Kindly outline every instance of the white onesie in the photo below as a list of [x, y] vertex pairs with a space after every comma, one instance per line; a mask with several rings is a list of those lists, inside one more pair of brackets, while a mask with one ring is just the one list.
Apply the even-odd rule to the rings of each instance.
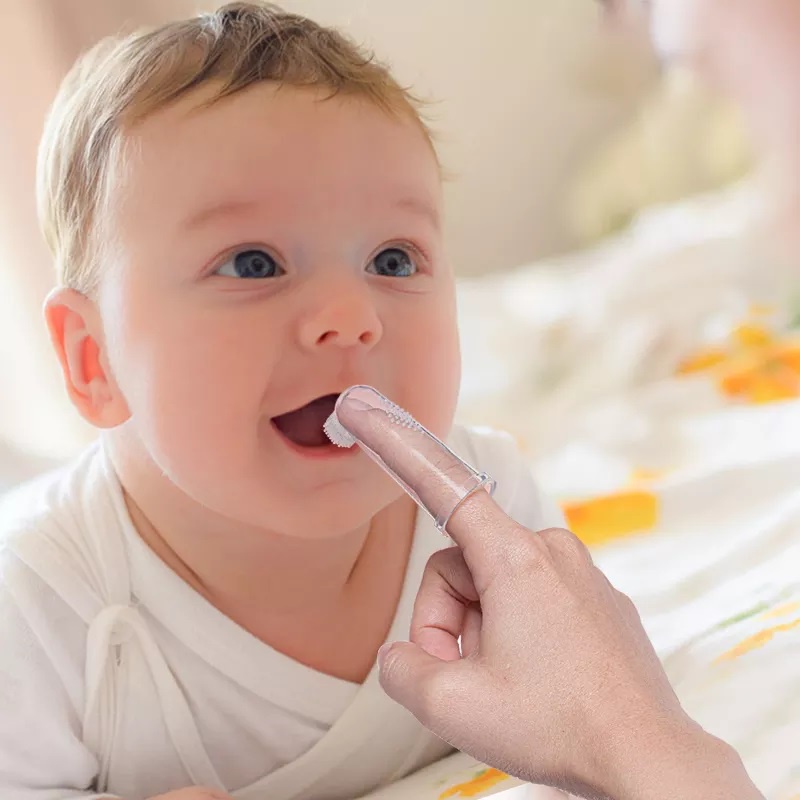
[[[120, 487], [103, 446], [99, 443], [68, 467], [0, 499], [0, 799], [5, 800], [85, 800], [110, 796], [139, 800], [194, 784], [221, 788], [240, 800], [352, 800], [377, 786], [392, 781], [444, 755], [449, 748], [381, 692], [374, 669], [362, 686], [322, 674], [281, 654], [236, 625], [169, 570], [138, 537], [126, 511]], [[545, 507], [524, 462], [508, 436], [456, 428], [448, 441], [454, 451], [498, 481], [496, 499], [512, 517], [534, 530], [563, 523], [556, 506]], [[423, 514], [419, 514], [402, 594], [388, 639], [407, 639], [413, 601], [428, 557], [449, 543]]]

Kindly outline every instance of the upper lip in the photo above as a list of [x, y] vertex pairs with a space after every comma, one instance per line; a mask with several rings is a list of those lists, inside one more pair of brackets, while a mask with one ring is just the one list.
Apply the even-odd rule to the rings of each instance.
[[309, 404], [317, 400], [327, 397], [337, 397], [348, 388], [354, 384], [355, 382], [339, 388], [333, 389], [309, 396], [303, 401], [275, 414], [271, 415], [271, 420], [299, 410]]

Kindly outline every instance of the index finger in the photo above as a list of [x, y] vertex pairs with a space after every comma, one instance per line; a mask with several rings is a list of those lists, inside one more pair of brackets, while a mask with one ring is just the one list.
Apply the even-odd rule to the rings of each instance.
[[363, 450], [403, 487], [406, 492], [433, 518], [438, 528], [449, 535], [464, 549], [493, 535], [494, 530], [504, 527], [511, 521], [490, 497], [495, 485], [490, 477], [474, 469], [406, 412], [370, 386], [354, 386], [343, 393], [338, 400], [335, 413], [340, 423], [356, 440]]

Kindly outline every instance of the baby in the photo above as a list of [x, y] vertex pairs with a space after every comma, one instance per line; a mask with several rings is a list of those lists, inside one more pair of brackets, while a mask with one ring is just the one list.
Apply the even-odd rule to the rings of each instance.
[[235, 797], [245, 800], [349, 800], [444, 756], [449, 748], [381, 692], [372, 665], [382, 642], [406, 637], [415, 595], [427, 558], [448, 543], [364, 454], [328, 445], [321, 428], [339, 392], [356, 383], [374, 384], [499, 483], [497, 499], [510, 514], [533, 530], [561, 523], [557, 510], [547, 509], [509, 438], [452, 426], [460, 376], [453, 275], [443, 247], [441, 169], [414, 101], [384, 69], [337, 32], [272, 6], [236, 2], [216, 12], [98, 46], [73, 69], [54, 104], [40, 151], [40, 214], [58, 268], [59, 284], [46, 303], [47, 322], [69, 396], [83, 417], [102, 431], [98, 442], [76, 462], [7, 496], [0, 512], [0, 796], [5, 800], [60, 800]]

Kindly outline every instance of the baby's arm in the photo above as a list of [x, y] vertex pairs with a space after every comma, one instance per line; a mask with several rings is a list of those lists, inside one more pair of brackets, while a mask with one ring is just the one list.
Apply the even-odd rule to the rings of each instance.
[[83, 625], [43, 582], [12, 554], [0, 547], [0, 716], [0, 797], [4, 800], [106, 800], [107, 796], [94, 790], [98, 766], [96, 758], [82, 742], [83, 672]]
[[551, 528], [565, 527], [564, 514], [555, 500], [541, 491], [534, 478], [530, 464], [510, 439], [505, 445], [502, 455], [504, 477], [513, 487], [511, 495], [504, 504], [506, 513], [521, 525], [535, 532]]
[[21, 564], [9, 564], [4, 558], [0, 580], [0, 724], [0, 797], [18, 800], [99, 800], [102, 796], [91, 789], [97, 773], [97, 761], [80, 739], [81, 721], [76, 706], [76, 699], [67, 688], [71, 673], [83, 666], [66, 663], [57, 668], [39, 634], [43, 628], [58, 624], [57, 620], [46, 620], [53, 610], [46, 605], [29, 604], [25, 595], [27, 588], [18, 580]]

